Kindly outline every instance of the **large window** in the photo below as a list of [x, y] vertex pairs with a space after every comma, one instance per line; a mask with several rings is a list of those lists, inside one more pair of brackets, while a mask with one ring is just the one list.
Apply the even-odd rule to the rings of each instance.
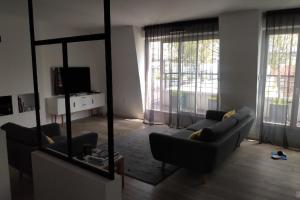
[[264, 112], [264, 123], [283, 124], [293, 126], [300, 126], [299, 97], [299, 79], [300, 81], [299, 72], [299, 55], [298, 48], [299, 33], [281, 33], [277, 34], [269, 34], [267, 38], [267, 67], [266, 72]]
[[219, 39], [200, 39], [188, 41], [172, 42], [157, 38], [159, 39], [149, 42], [149, 64], [151, 77], [149, 77], [152, 82], [151, 93], [153, 98], [148, 103], [150, 108], [161, 111], [169, 111], [172, 105], [176, 107], [170, 111], [176, 111], [178, 104], [173, 102], [181, 101], [179, 110], [186, 112], [195, 112], [201, 114], [210, 109], [217, 109], [218, 103], [219, 79]]
[[146, 86], [145, 111], [145, 122], [156, 123], [165, 123], [171, 126], [184, 127], [194, 122], [209, 109], [218, 109], [219, 75], [219, 43], [218, 18], [212, 18], [214, 19], [198, 20], [166, 24], [156, 25], [145, 27], [146, 39], [146, 67], [145, 82]]

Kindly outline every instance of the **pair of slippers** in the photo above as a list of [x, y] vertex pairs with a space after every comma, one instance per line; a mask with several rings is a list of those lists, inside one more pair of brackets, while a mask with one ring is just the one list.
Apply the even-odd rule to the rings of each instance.
[[287, 160], [287, 155], [282, 151], [278, 151], [276, 152], [272, 152], [271, 154], [271, 158], [275, 160]]

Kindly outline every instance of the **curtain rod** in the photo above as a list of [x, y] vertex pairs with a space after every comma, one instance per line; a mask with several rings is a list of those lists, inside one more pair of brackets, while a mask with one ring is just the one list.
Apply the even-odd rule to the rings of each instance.
[[192, 25], [202, 23], [218, 23], [218, 17], [213, 17], [215, 18], [209, 18], [199, 19], [189, 20], [179, 21], [167, 23], [160, 24], [148, 25], [143, 27], [144, 29], [145, 30], [149, 29], [158, 28], [162, 26], [177, 26]]
[[274, 10], [268, 11], [264, 14], [266, 15], [270, 15], [283, 14], [299, 14], [300, 16], [300, 8], [289, 8], [291, 9], [286, 9]]

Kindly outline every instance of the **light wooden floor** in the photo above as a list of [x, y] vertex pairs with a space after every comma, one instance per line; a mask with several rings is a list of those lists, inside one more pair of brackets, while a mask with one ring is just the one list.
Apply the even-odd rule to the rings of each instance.
[[[157, 186], [153, 186], [125, 176], [125, 188], [123, 192], [123, 200], [198, 200], [202, 199], [209, 200], [286, 200], [300, 199], [296, 197], [297, 192], [300, 193], [300, 153], [295, 151], [285, 150], [288, 156], [288, 161], [275, 161], [270, 158], [270, 153], [281, 148], [266, 144], [258, 144], [254, 141], [244, 141], [241, 145], [213, 174], [208, 175], [206, 184], [201, 184], [201, 175], [196, 172], [183, 169], [179, 170]], [[11, 170], [11, 174], [13, 195], [13, 200], [33, 200], [32, 180], [26, 176], [23, 180], [20, 180], [15, 170]], [[126, 134], [128, 131], [146, 127], [140, 122], [117, 119], [116, 121], [117, 129], [117, 135]], [[104, 123], [100, 120], [103, 126], [96, 122], [98, 119], [93, 118], [89, 120], [81, 120], [74, 124], [75, 131], [81, 131], [96, 124], [98, 126], [93, 128], [98, 131], [104, 127]]]
[[296, 199], [297, 192], [300, 192], [300, 153], [287, 150], [285, 150], [289, 157], [288, 161], [275, 161], [270, 158], [270, 152], [281, 148], [266, 144], [259, 145], [254, 142], [247, 141], [242, 143], [241, 147], [234, 152], [213, 174], [208, 175], [206, 184], [201, 185], [201, 175], [194, 172], [182, 169], [172, 176], [167, 179], [156, 187], [152, 186], [130, 178], [126, 178], [126, 188], [124, 191], [124, 200], [136, 200], [141, 199], [150, 200], [198, 200], [202, 199], [209, 200], [264, 200], [268, 199], [273, 200], [289, 200]]

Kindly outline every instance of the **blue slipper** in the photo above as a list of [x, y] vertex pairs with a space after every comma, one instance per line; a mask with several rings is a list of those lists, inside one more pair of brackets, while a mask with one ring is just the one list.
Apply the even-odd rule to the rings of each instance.
[[282, 151], [278, 151], [276, 152], [272, 152], [271, 154], [271, 158], [275, 160], [287, 160], [287, 155]]

